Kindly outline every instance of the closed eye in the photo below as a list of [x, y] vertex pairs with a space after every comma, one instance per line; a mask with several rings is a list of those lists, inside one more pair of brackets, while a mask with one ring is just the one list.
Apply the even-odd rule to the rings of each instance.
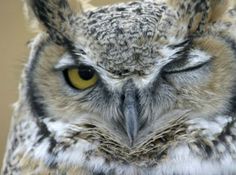
[[203, 67], [204, 66], [208, 66], [211, 61], [211, 56], [207, 54], [207, 53], [200, 50], [191, 50], [191, 52], [185, 58], [174, 60], [165, 66], [162, 71], [163, 71], [163, 73], [171, 74], [178, 73], [194, 71]]
[[195, 66], [189, 67], [181, 67], [183, 68], [179, 67], [178, 69], [165, 69], [164, 67], [163, 72], [163, 73], [170, 74], [180, 73], [194, 71], [203, 67], [204, 66], [208, 65], [210, 61], [208, 62], [206, 62]]

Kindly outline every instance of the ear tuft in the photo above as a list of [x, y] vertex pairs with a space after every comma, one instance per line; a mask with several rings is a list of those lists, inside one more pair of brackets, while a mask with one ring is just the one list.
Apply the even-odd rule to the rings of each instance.
[[[25, 12], [27, 17], [30, 22], [32, 27], [38, 29], [43, 30], [49, 33], [50, 34], [59, 36], [59, 35], [67, 37], [72, 32], [73, 26], [72, 28], [74, 18], [75, 16], [75, 12], [71, 9], [68, 1], [66, 0], [23, 0], [24, 4]], [[81, 11], [81, 9], [80, 9], [76, 11]]]
[[29, 6], [28, 1], [24, 0], [23, 0], [24, 4], [23, 6], [24, 14], [26, 18], [28, 23], [29, 23], [30, 28], [34, 31], [38, 33], [39, 32], [44, 28], [40, 23], [36, 17], [31, 7]]
[[223, 16], [228, 9], [230, 5], [230, 4], [229, 0], [211, 0], [211, 13], [209, 17], [209, 21], [211, 22], [215, 22], [216, 21]]
[[67, 1], [65, 0], [25, 0], [26, 4], [26, 5], [28, 8], [29, 15], [35, 14], [34, 15], [40, 23], [41, 23], [48, 29], [53, 29], [57, 30], [60, 24], [63, 24], [66, 19], [72, 14], [72, 12]]
[[178, 16], [178, 20], [188, 25], [189, 32], [192, 33], [197, 31], [204, 32], [208, 23], [213, 22], [217, 20], [224, 14], [227, 9], [228, 5], [228, 0], [167, 0], [167, 3], [177, 12]]

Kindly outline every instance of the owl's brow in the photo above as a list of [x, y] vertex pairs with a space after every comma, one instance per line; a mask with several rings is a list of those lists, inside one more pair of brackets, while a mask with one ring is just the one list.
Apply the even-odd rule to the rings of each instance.
[[187, 39], [182, 42], [177, 44], [169, 45], [168, 47], [172, 49], [179, 50], [171, 57], [172, 61], [170, 62], [178, 60], [185, 58], [187, 58], [187, 56], [186, 56], [191, 48], [192, 44], [192, 38], [189, 38]]
[[54, 70], [59, 71], [61, 71], [69, 67], [75, 66], [76, 64], [75, 60], [73, 58], [69, 53], [65, 53], [55, 66], [54, 65]]
[[189, 38], [180, 43], [176, 44], [169, 45], [169, 47], [173, 49], [180, 48], [185, 48], [191, 44], [192, 40], [192, 38]]
[[69, 38], [64, 38], [64, 40], [63, 45], [65, 49], [66, 47], [66, 53], [63, 55], [62, 56], [58, 63], [54, 66], [54, 69], [60, 71], [66, 68], [76, 66], [83, 64], [89, 65], [91, 64], [90, 61], [89, 61], [85, 59], [86, 55], [86, 52], [79, 46], [75, 46], [74, 42], [68, 39]]
[[63, 45], [69, 53], [73, 56], [77, 56], [78, 54], [79, 53], [84, 55], [85, 54], [86, 54], [83, 49], [75, 46], [74, 42], [66, 37], [64, 37], [63, 41], [64, 39]]
[[65, 69], [73, 67], [76, 67], [80, 65], [86, 65], [94, 67], [96, 66], [89, 60], [84, 57], [83, 57], [80, 55], [75, 56], [71, 55], [71, 53], [70, 52], [66, 52], [56, 64], [54, 67], [54, 70], [59, 71], [65, 70]]

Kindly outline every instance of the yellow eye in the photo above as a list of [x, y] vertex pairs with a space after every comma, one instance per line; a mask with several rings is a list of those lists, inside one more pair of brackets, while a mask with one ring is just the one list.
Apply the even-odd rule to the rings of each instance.
[[68, 83], [74, 87], [75, 88], [82, 90], [84, 90], [91, 87], [95, 85], [98, 79], [96, 72], [91, 67], [87, 66], [81, 66], [77, 68], [73, 68], [66, 70], [66, 78], [68, 79]]

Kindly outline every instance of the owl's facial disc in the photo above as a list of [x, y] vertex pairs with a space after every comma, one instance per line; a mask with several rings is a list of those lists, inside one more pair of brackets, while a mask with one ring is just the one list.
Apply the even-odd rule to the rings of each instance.
[[[180, 150], [178, 156], [170, 156], [172, 148], [182, 144], [194, 144], [193, 150], [201, 149], [203, 154], [197, 151], [194, 157], [205, 154], [211, 144], [205, 137], [199, 137], [198, 132], [206, 131], [195, 127], [190, 131], [192, 125], [189, 121], [196, 118], [201, 118], [204, 122], [210, 118], [227, 113], [231, 107], [235, 107], [235, 95], [233, 95], [236, 80], [235, 41], [231, 42], [224, 36], [229, 32], [220, 32], [216, 31], [211, 34], [211, 26], [207, 24], [212, 15], [211, 5], [222, 0], [213, 1], [201, 0], [169, 0], [163, 1], [141, 0], [97, 9], [93, 11], [75, 13], [66, 0], [24, 0], [28, 5], [42, 28], [42, 34], [37, 37], [32, 45], [32, 50], [29, 63], [26, 68], [20, 101], [24, 102], [18, 108], [25, 120], [30, 119], [35, 125], [30, 126], [29, 135], [34, 137], [25, 140], [27, 145], [33, 145], [25, 153], [32, 151], [39, 163], [43, 162], [50, 167], [57, 165], [64, 167], [88, 167], [92, 170], [110, 167], [112, 171], [118, 167], [117, 171], [121, 174], [118, 164], [127, 166], [146, 168], [156, 167], [166, 160], [175, 165], [170, 159], [174, 157], [179, 161], [182, 155], [190, 155]], [[221, 130], [225, 134], [224, 129], [217, 124], [212, 126], [214, 130]], [[14, 132], [29, 125], [20, 125], [14, 128]], [[213, 137], [218, 137], [221, 141], [231, 139], [221, 139], [221, 134], [216, 133]], [[22, 136], [20, 131], [16, 136]], [[140, 174], [136, 173], [124, 173], [127, 174]], [[207, 142], [206, 146], [201, 142]], [[169, 169], [169, 165], [164, 168]], [[37, 125], [36, 129], [32, 127]]]

